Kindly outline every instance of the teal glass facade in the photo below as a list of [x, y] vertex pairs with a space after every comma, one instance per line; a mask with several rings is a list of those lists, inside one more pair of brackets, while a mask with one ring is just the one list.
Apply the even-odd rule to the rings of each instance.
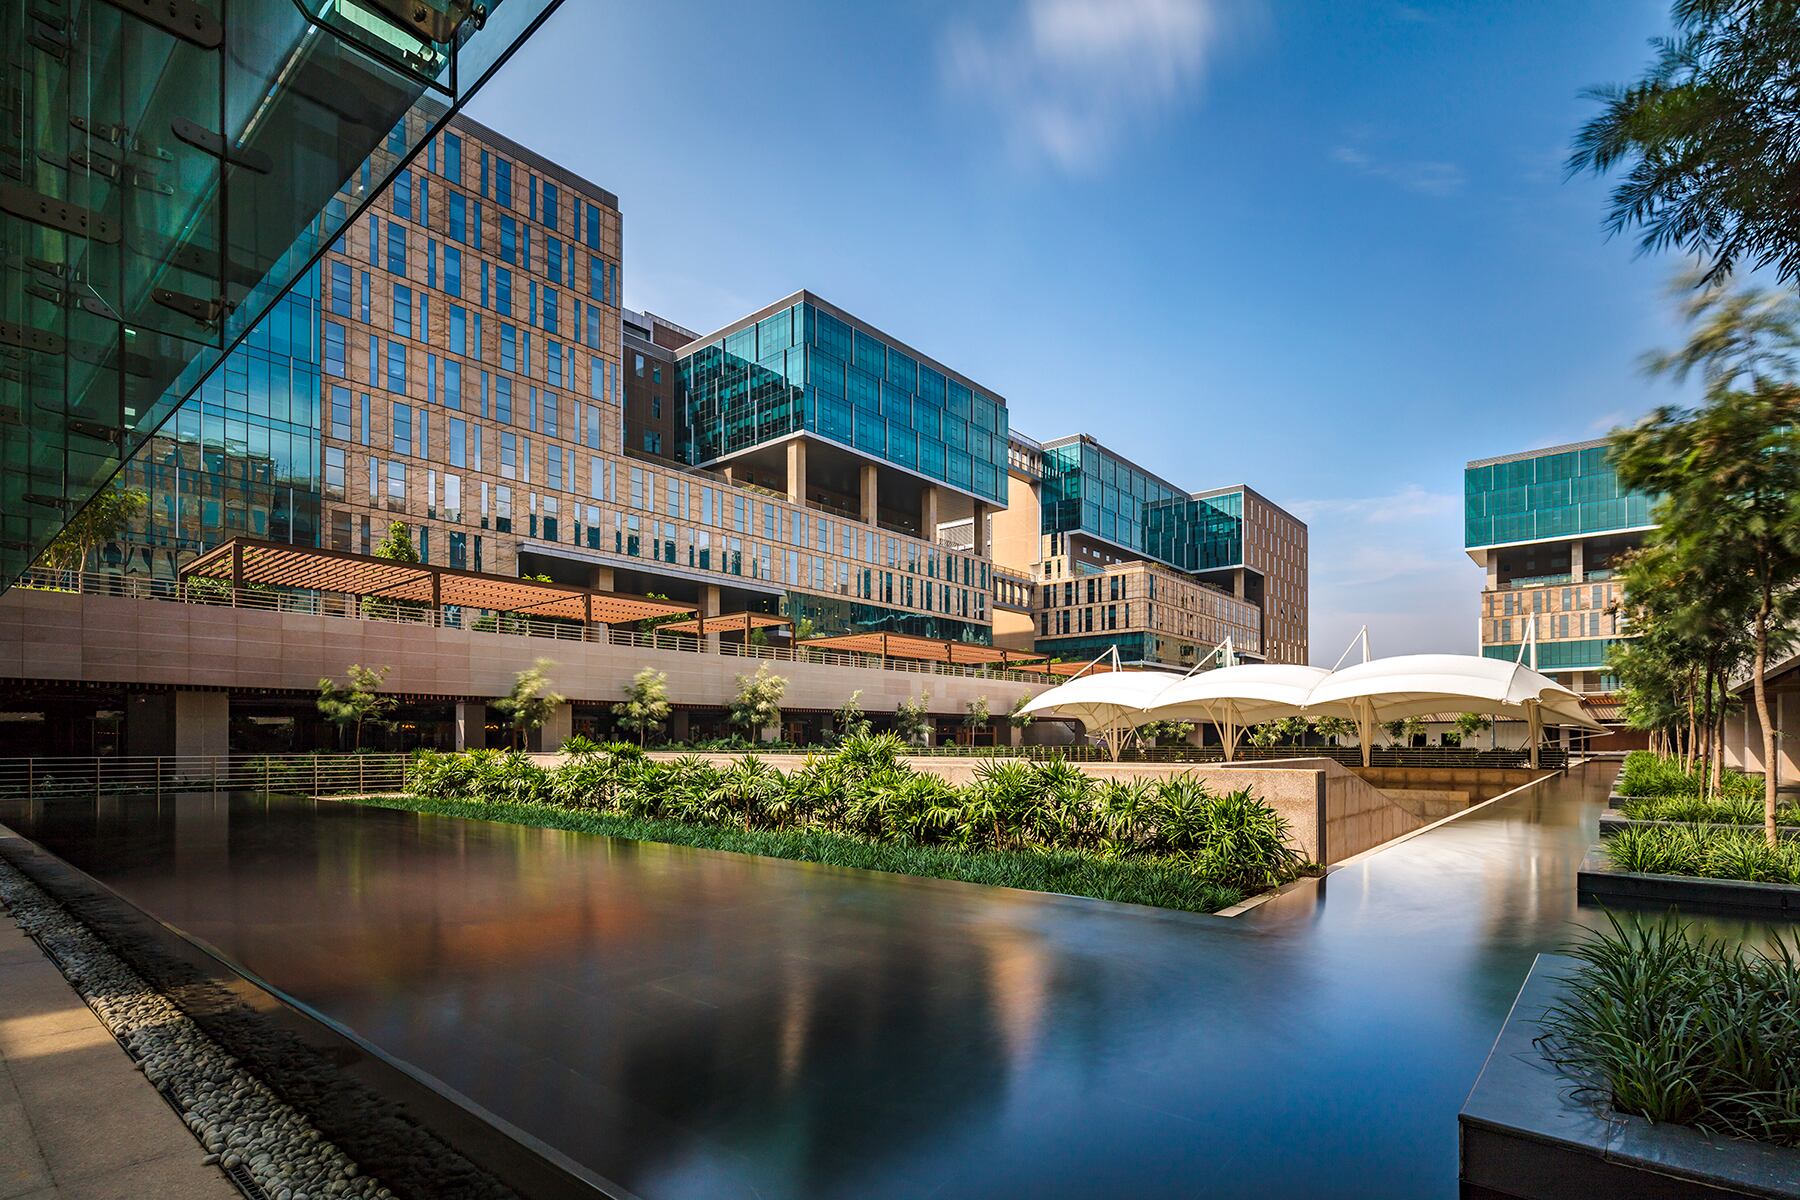
[[[1622, 644], [1626, 639], [1602, 638], [1561, 641], [1540, 641], [1537, 646], [1537, 664], [1539, 670], [1549, 672], [1605, 670], [1608, 652], [1615, 645]], [[1481, 652], [1484, 657], [1510, 662], [1519, 662], [1520, 645], [1516, 642], [1509, 644], [1482, 645]], [[1602, 690], [1612, 690], [1608, 686], [1603, 686]]]
[[127, 534], [97, 552], [103, 568], [173, 579], [181, 562], [232, 537], [245, 536], [309, 546], [320, 544], [320, 437], [319, 268], [311, 267], [161, 428], [123, 467], [122, 481], [149, 494], [148, 510]]
[[680, 355], [677, 364], [682, 425], [680, 450], [683, 460], [700, 466], [801, 432], [828, 439], [871, 457], [1000, 505], [1005, 503], [1008, 417], [1004, 401], [950, 375], [869, 330], [804, 299]]
[[1181, 570], [1192, 572], [1230, 567], [1243, 563], [1243, 492], [1233, 490], [1197, 499], [1093, 442], [1074, 439], [1044, 446], [1041, 515], [1041, 531], [1045, 534], [1085, 533]]
[[1465, 545], [1467, 549], [1541, 540], [1592, 535], [1651, 526], [1654, 497], [1623, 488], [1609, 461], [1606, 442], [1551, 449], [1534, 455], [1470, 465], [1465, 469]]

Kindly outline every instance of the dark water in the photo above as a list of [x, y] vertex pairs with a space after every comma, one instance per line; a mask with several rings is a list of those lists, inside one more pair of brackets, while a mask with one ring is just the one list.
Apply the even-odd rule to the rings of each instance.
[[1444, 1197], [1455, 1195], [1457, 1114], [1534, 955], [1601, 917], [1575, 906], [1574, 873], [1593, 836], [1611, 768], [1587, 767], [1356, 863], [1234, 921], [327, 803], [236, 798], [0, 809], [2, 820], [310, 1006], [643, 1197], [1333, 1196]]

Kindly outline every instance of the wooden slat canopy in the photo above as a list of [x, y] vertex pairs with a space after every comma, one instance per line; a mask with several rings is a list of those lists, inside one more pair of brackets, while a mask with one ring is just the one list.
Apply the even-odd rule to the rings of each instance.
[[516, 579], [426, 564], [400, 563], [365, 555], [241, 538], [222, 544], [181, 567], [183, 578], [206, 577], [241, 587], [257, 584], [417, 602], [438, 607], [452, 606], [610, 624], [694, 612], [693, 606], [561, 584]]
[[1043, 661], [1044, 655], [976, 644], [895, 633], [855, 633], [807, 639], [800, 644], [811, 648], [868, 654], [891, 658], [973, 665], [1000, 665], [1004, 666]]
[[1091, 674], [1107, 673], [1115, 670], [1110, 663], [1102, 662], [1095, 663], [1073, 662], [1040, 662], [1018, 664], [1011, 669], [1029, 673], [1041, 673], [1057, 676], [1073, 676], [1084, 673]]
[[748, 633], [754, 629], [789, 626], [793, 623], [787, 618], [765, 613], [744, 611], [736, 613], [697, 617], [693, 619], [663, 624], [656, 627], [656, 632], [702, 635], [736, 632]]

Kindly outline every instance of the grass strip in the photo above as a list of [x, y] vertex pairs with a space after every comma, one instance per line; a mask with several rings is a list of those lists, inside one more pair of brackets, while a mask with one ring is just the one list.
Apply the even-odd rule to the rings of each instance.
[[1771, 847], [1762, 830], [1699, 824], [1631, 826], [1608, 835], [1602, 845], [1611, 865], [1619, 871], [1800, 885], [1800, 842], [1785, 840]]
[[854, 868], [1109, 900], [1206, 914], [1241, 902], [1242, 892], [1205, 881], [1180, 864], [1146, 859], [1118, 860], [1072, 851], [962, 851], [949, 848], [872, 843], [843, 834], [813, 828], [747, 831], [739, 827], [631, 817], [546, 805], [391, 795], [341, 799], [365, 805], [428, 814], [554, 829]]

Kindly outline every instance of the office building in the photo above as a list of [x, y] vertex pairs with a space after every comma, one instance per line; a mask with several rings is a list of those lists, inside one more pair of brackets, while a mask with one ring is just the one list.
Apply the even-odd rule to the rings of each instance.
[[117, 5], [91, 13], [55, 4], [9, 6], [5, 78], [9, 117], [0, 241], [7, 247], [0, 293], [0, 590], [10, 585], [70, 519], [217, 369], [360, 205], [555, 9], [558, 0], [509, 0], [505, 21], [485, 22], [472, 8], [350, 3], [306, 7], [276, 0], [249, 0], [230, 6]]
[[1126, 660], [1185, 668], [1201, 663], [1228, 636], [1238, 657], [1254, 661], [1306, 663], [1309, 654], [1307, 526], [1245, 485], [1190, 493], [1147, 471], [1085, 434], [1038, 443], [1015, 436], [1008, 458], [1008, 508], [991, 519], [996, 569], [1029, 574], [1036, 585], [1030, 631], [1037, 649], [1066, 658], [1092, 657], [1115, 645]]
[[1621, 595], [1613, 574], [1622, 556], [1639, 547], [1653, 526], [1653, 497], [1623, 488], [1608, 460], [1608, 441], [1600, 439], [1468, 462], [1465, 469], [1465, 550], [1486, 573], [1479, 609], [1477, 641], [1482, 655], [1509, 660], [1518, 658], [1529, 630], [1535, 630], [1537, 668], [1577, 691], [1593, 694], [1614, 691], [1617, 681], [1605, 671], [1608, 648], [1628, 635], [1614, 609]]

